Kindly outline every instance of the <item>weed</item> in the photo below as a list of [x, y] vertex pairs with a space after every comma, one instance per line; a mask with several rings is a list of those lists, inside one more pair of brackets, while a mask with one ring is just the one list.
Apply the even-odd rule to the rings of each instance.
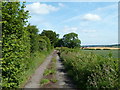
[[53, 57], [52, 60], [52, 62], [56, 63], [56, 57]]
[[56, 70], [54, 69], [46, 69], [43, 75], [47, 76], [48, 75], [57, 73], [56, 72]]
[[51, 82], [50, 81], [49, 79], [42, 79], [40, 83], [41, 85], [42, 86]]
[[59, 80], [55, 79], [51, 79], [50, 81], [54, 83], [55, 83]]

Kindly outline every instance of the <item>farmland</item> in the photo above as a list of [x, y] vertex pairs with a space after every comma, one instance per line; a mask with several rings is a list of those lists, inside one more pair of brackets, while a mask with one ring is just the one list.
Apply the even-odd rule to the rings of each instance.
[[105, 57], [109, 57], [107, 56], [111, 53], [113, 58], [120, 58], [118, 56], [120, 55], [118, 54], [120, 50], [82, 50], [86, 53], [90, 53], [91, 52], [95, 54], [100, 55]]
[[94, 50], [92, 49], [99, 50], [120, 50], [120, 48], [116, 47], [86, 47], [83, 49], [91, 49]]

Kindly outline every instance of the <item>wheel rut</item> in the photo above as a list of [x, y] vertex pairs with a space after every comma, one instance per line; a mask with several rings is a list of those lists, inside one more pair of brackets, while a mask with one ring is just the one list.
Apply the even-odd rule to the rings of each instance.
[[[62, 65], [62, 61], [60, 59], [59, 55], [58, 55], [56, 50], [53, 50], [55, 51], [51, 53], [45, 60], [36, 70], [35, 72], [24, 86], [24, 89], [31, 88], [36, 88], [40, 89], [41, 88], [40, 83], [41, 79], [42, 81], [44, 71], [46, 70], [48, 66], [51, 61], [52, 58], [55, 57], [56, 57], [56, 72], [55, 76], [57, 80], [58, 81], [54, 84], [53, 84], [51, 88], [68, 88], [69, 90], [73, 90], [74, 89], [75, 90], [75, 86], [72, 82], [71, 80], [67, 75], [67, 73], [63, 64]], [[51, 87], [47, 86], [49, 87], [44, 87], [46, 88]]]
[[75, 87], [75, 86], [72, 82], [70, 78], [68, 76], [64, 66], [62, 63], [62, 61], [61, 61], [59, 56], [57, 54], [56, 60], [57, 58], [56, 68], [57, 66], [57, 72], [56, 77], [58, 78], [58, 82], [59, 88], [65, 88], [74, 89]]

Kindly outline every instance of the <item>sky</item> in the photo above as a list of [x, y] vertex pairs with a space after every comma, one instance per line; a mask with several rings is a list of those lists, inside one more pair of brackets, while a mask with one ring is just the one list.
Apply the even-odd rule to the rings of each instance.
[[81, 41], [81, 45], [109, 45], [118, 43], [118, 3], [116, 2], [26, 2], [26, 10], [29, 10], [31, 18], [29, 19], [29, 23], [32, 25], [36, 25], [39, 30], [39, 34], [40, 33], [44, 30], [52, 30], [59, 34], [60, 34], [60, 38], [62, 38], [64, 34], [70, 33], [72, 32], [77, 33], [79, 38]]

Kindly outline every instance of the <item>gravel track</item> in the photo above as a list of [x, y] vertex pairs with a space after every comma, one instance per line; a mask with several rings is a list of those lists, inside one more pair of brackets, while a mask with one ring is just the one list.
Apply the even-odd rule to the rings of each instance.
[[53, 57], [56, 57], [57, 62], [56, 63], [56, 68], [57, 70], [56, 77], [58, 81], [56, 84], [57, 88], [66, 88], [68, 90], [76, 90], [74, 89], [75, 87], [72, 83], [70, 79], [68, 77], [63, 64], [62, 63], [59, 56], [58, 55], [56, 50], [53, 50], [55, 51], [51, 53], [45, 60], [36, 70], [35, 72], [28, 81], [25, 85], [24, 88], [24, 90], [27, 89], [27, 90], [31, 88], [40, 89], [40, 81], [43, 77], [43, 74], [46, 68], [47, 68]]
[[24, 88], [40, 88], [40, 80], [42, 79], [44, 71], [47, 67], [51, 60], [53, 56], [56, 51], [54, 50], [55, 51], [51, 53], [45, 60], [36, 70], [35, 72], [28, 81], [25, 85]]

